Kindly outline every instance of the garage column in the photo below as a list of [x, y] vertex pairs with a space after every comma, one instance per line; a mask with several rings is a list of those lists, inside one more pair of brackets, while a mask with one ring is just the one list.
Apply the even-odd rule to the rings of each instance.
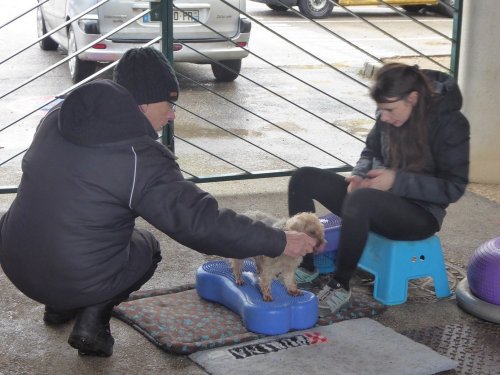
[[471, 153], [470, 182], [500, 184], [500, 54], [500, 9], [498, 0], [463, 0], [463, 6], [462, 37], [458, 80], [464, 99], [463, 112], [467, 117], [471, 125]]

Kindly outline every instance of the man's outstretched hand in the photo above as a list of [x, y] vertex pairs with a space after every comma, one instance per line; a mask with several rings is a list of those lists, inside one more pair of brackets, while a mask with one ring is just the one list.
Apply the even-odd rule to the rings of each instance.
[[301, 257], [309, 253], [312, 253], [317, 245], [317, 240], [304, 233], [292, 231], [285, 231], [286, 237], [286, 245], [283, 254], [295, 258]]

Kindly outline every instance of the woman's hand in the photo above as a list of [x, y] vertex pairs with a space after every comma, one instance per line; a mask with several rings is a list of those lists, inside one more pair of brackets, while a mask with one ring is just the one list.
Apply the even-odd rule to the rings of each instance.
[[363, 178], [360, 176], [356, 175], [352, 175], [345, 178], [346, 182], [348, 182], [347, 192], [350, 193], [362, 186], [363, 181]]
[[384, 191], [391, 189], [394, 184], [396, 175], [396, 171], [389, 169], [373, 169], [368, 172], [367, 175], [369, 178], [363, 180], [360, 187], [371, 188]]

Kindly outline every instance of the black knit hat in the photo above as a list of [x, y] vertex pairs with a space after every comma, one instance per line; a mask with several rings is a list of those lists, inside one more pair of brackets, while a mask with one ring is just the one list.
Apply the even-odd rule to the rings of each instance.
[[148, 104], [166, 101], [177, 101], [179, 94], [179, 85], [174, 71], [166, 57], [159, 51], [152, 47], [147, 47], [143, 48], [134, 48], [127, 51], [121, 58], [114, 70], [114, 81], [128, 89], [135, 99], [138, 104]]

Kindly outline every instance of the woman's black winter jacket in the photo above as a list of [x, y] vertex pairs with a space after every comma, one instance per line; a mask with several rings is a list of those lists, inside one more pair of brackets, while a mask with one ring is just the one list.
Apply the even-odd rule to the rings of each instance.
[[[430, 70], [423, 70], [432, 85], [435, 94], [429, 114], [430, 121], [428, 134], [431, 154], [429, 158], [425, 163], [425, 171], [418, 173], [400, 170], [396, 171], [396, 179], [391, 191], [396, 195], [406, 198], [428, 210], [435, 218], [440, 228], [446, 212], [446, 208], [449, 204], [457, 201], [464, 193], [468, 182], [469, 164], [469, 151], [470, 129], [468, 121], [460, 111], [462, 104], [462, 96], [455, 80], [450, 76], [441, 72]], [[365, 149], [361, 152], [361, 157], [353, 170], [353, 174], [363, 176], [371, 169], [382, 167], [387, 167], [387, 157], [384, 151], [388, 148], [384, 143], [384, 124], [378, 119], [367, 137]]]

